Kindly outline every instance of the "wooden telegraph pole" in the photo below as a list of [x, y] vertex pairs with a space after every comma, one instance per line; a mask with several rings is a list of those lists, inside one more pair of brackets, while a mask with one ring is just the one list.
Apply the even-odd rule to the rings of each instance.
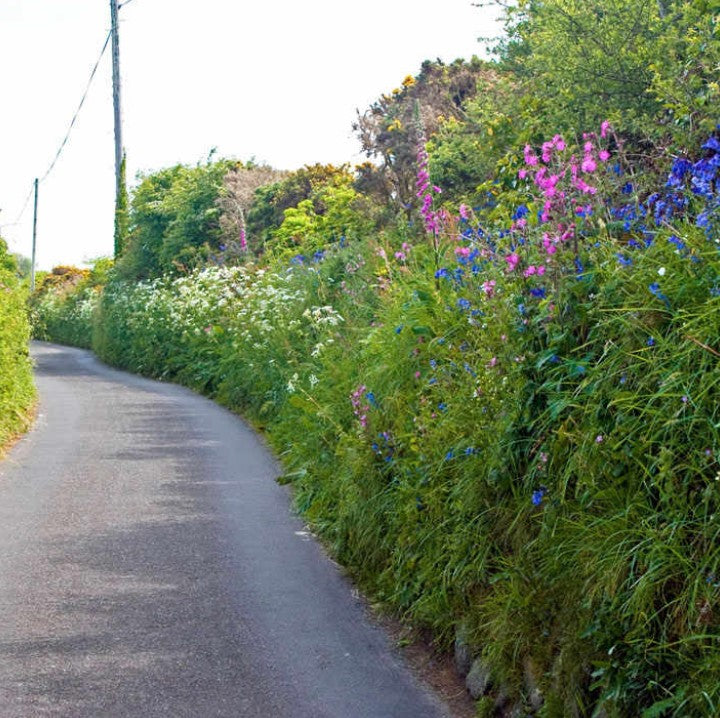
[[34, 205], [33, 224], [32, 245], [31, 268], [30, 287], [32, 293], [35, 289], [35, 276], [36, 254], [37, 221], [38, 205], [38, 185], [39, 183], [37, 178], [34, 179]]
[[120, 195], [122, 187], [121, 168], [123, 156], [122, 143], [121, 94], [121, 84], [119, 66], [119, 41], [118, 18], [118, 0], [110, 0], [112, 44], [112, 71], [113, 93], [114, 121], [115, 155], [116, 189], [116, 198]]

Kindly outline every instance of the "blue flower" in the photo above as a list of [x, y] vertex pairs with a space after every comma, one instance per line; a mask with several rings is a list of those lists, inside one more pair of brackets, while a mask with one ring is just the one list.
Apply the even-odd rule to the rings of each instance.
[[652, 347], [655, 346], [656, 343], [654, 337], [650, 336], [647, 340], [646, 344], [647, 344], [648, 347]]
[[446, 460], [452, 460], [454, 457], [454, 450], [450, 449], [452, 450], [448, 451], [445, 457]]
[[540, 489], [533, 491], [531, 499], [533, 505], [538, 506], [542, 503], [546, 490], [543, 486]]
[[443, 412], [447, 410], [447, 404], [444, 402], [440, 402], [438, 405], [438, 409]]
[[465, 298], [459, 298], [457, 301], [457, 306], [463, 311], [469, 309], [471, 305], [470, 301]]
[[512, 219], [517, 220], [521, 219], [525, 217], [529, 214], [529, 208], [525, 205], [520, 205], [513, 214]]
[[436, 271], [434, 275], [435, 279], [443, 278], [447, 278], [449, 275], [448, 269], [446, 268], [441, 268]]
[[372, 406], [377, 408], [378, 404], [376, 400], [375, 396], [373, 392], [366, 392], [365, 396], [367, 400], [371, 405]]
[[400, 334], [402, 331], [404, 327], [404, 325], [400, 325], [394, 329], [395, 333], [396, 334]]
[[543, 298], [546, 296], [546, 292], [545, 288], [540, 287], [538, 288], [531, 288], [530, 293], [533, 297], [538, 298]]
[[620, 265], [627, 267], [632, 265], [633, 263], [631, 258], [625, 257], [622, 253], [619, 252], [615, 254]]

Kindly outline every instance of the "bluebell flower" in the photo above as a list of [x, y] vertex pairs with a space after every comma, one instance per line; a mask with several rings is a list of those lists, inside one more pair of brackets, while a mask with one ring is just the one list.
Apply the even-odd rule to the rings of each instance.
[[434, 275], [436, 279], [441, 278], [446, 278], [450, 275], [447, 268], [441, 268], [436, 271]]
[[533, 505], [538, 506], [542, 503], [546, 490], [543, 486], [539, 489], [533, 491], [531, 499]]
[[457, 301], [457, 306], [463, 311], [469, 309], [471, 305], [470, 301], [465, 298], [459, 298]]

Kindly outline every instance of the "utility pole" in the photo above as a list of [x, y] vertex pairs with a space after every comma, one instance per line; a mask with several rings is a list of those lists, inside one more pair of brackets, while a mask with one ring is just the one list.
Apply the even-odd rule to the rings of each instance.
[[122, 139], [121, 94], [121, 84], [119, 66], [119, 41], [118, 18], [118, 0], [110, 0], [112, 44], [112, 70], [113, 92], [114, 120], [115, 155], [116, 190], [116, 201], [124, 189], [123, 185], [121, 167], [123, 158]]
[[32, 293], [35, 289], [35, 276], [36, 254], [37, 219], [38, 201], [38, 179], [35, 177], [34, 184], [34, 205], [33, 226], [32, 245], [31, 268], [30, 287]]

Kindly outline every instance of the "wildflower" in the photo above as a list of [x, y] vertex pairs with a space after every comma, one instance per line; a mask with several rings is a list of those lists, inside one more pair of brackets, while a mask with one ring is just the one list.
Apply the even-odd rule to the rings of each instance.
[[657, 271], [658, 275], [660, 276], [664, 276], [666, 272], [666, 268], [664, 267], [660, 267]]
[[652, 347], [655, 346], [655, 342], [656, 344], [654, 337], [650, 336], [647, 340], [646, 344], [647, 344], [648, 347]]
[[543, 486], [541, 488], [534, 491], [533, 492], [531, 497], [531, 501], [534, 506], [538, 506], [542, 503], [546, 490]]
[[399, 326], [395, 328], [394, 332], [396, 333], [394, 334], [400, 334], [402, 331], [404, 327], [404, 325], [399, 325]]
[[461, 218], [467, 221], [470, 217], [470, 211], [466, 204], [460, 204], [459, 209], [459, 214]]
[[508, 271], [511, 272], [515, 270], [519, 262], [519, 256], [515, 252], [505, 257], [505, 260], [508, 264]]
[[603, 434], [602, 436], [601, 434], [596, 436], [595, 441], [598, 444], [602, 443], [604, 440]]
[[457, 306], [463, 311], [469, 309], [471, 305], [470, 301], [465, 298], [459, 298], [457, 301]]
[[440, 402], [438, 405], [438, 410], [443, 411], [443, 412], [447, 410], [447, 404], [444, 402]]
[[608, 133], [611, 128], [611, 126], [608, 120], [604, 120], [601, 124], [601, 128], [600, 135], [602, 139], [606, 138]]
[[482, 285], [482, 289], [485, 293], [487, 297], [492, 297], [493, 295], [496, 284], [496, 280], [491, 280], [483, 283]]

